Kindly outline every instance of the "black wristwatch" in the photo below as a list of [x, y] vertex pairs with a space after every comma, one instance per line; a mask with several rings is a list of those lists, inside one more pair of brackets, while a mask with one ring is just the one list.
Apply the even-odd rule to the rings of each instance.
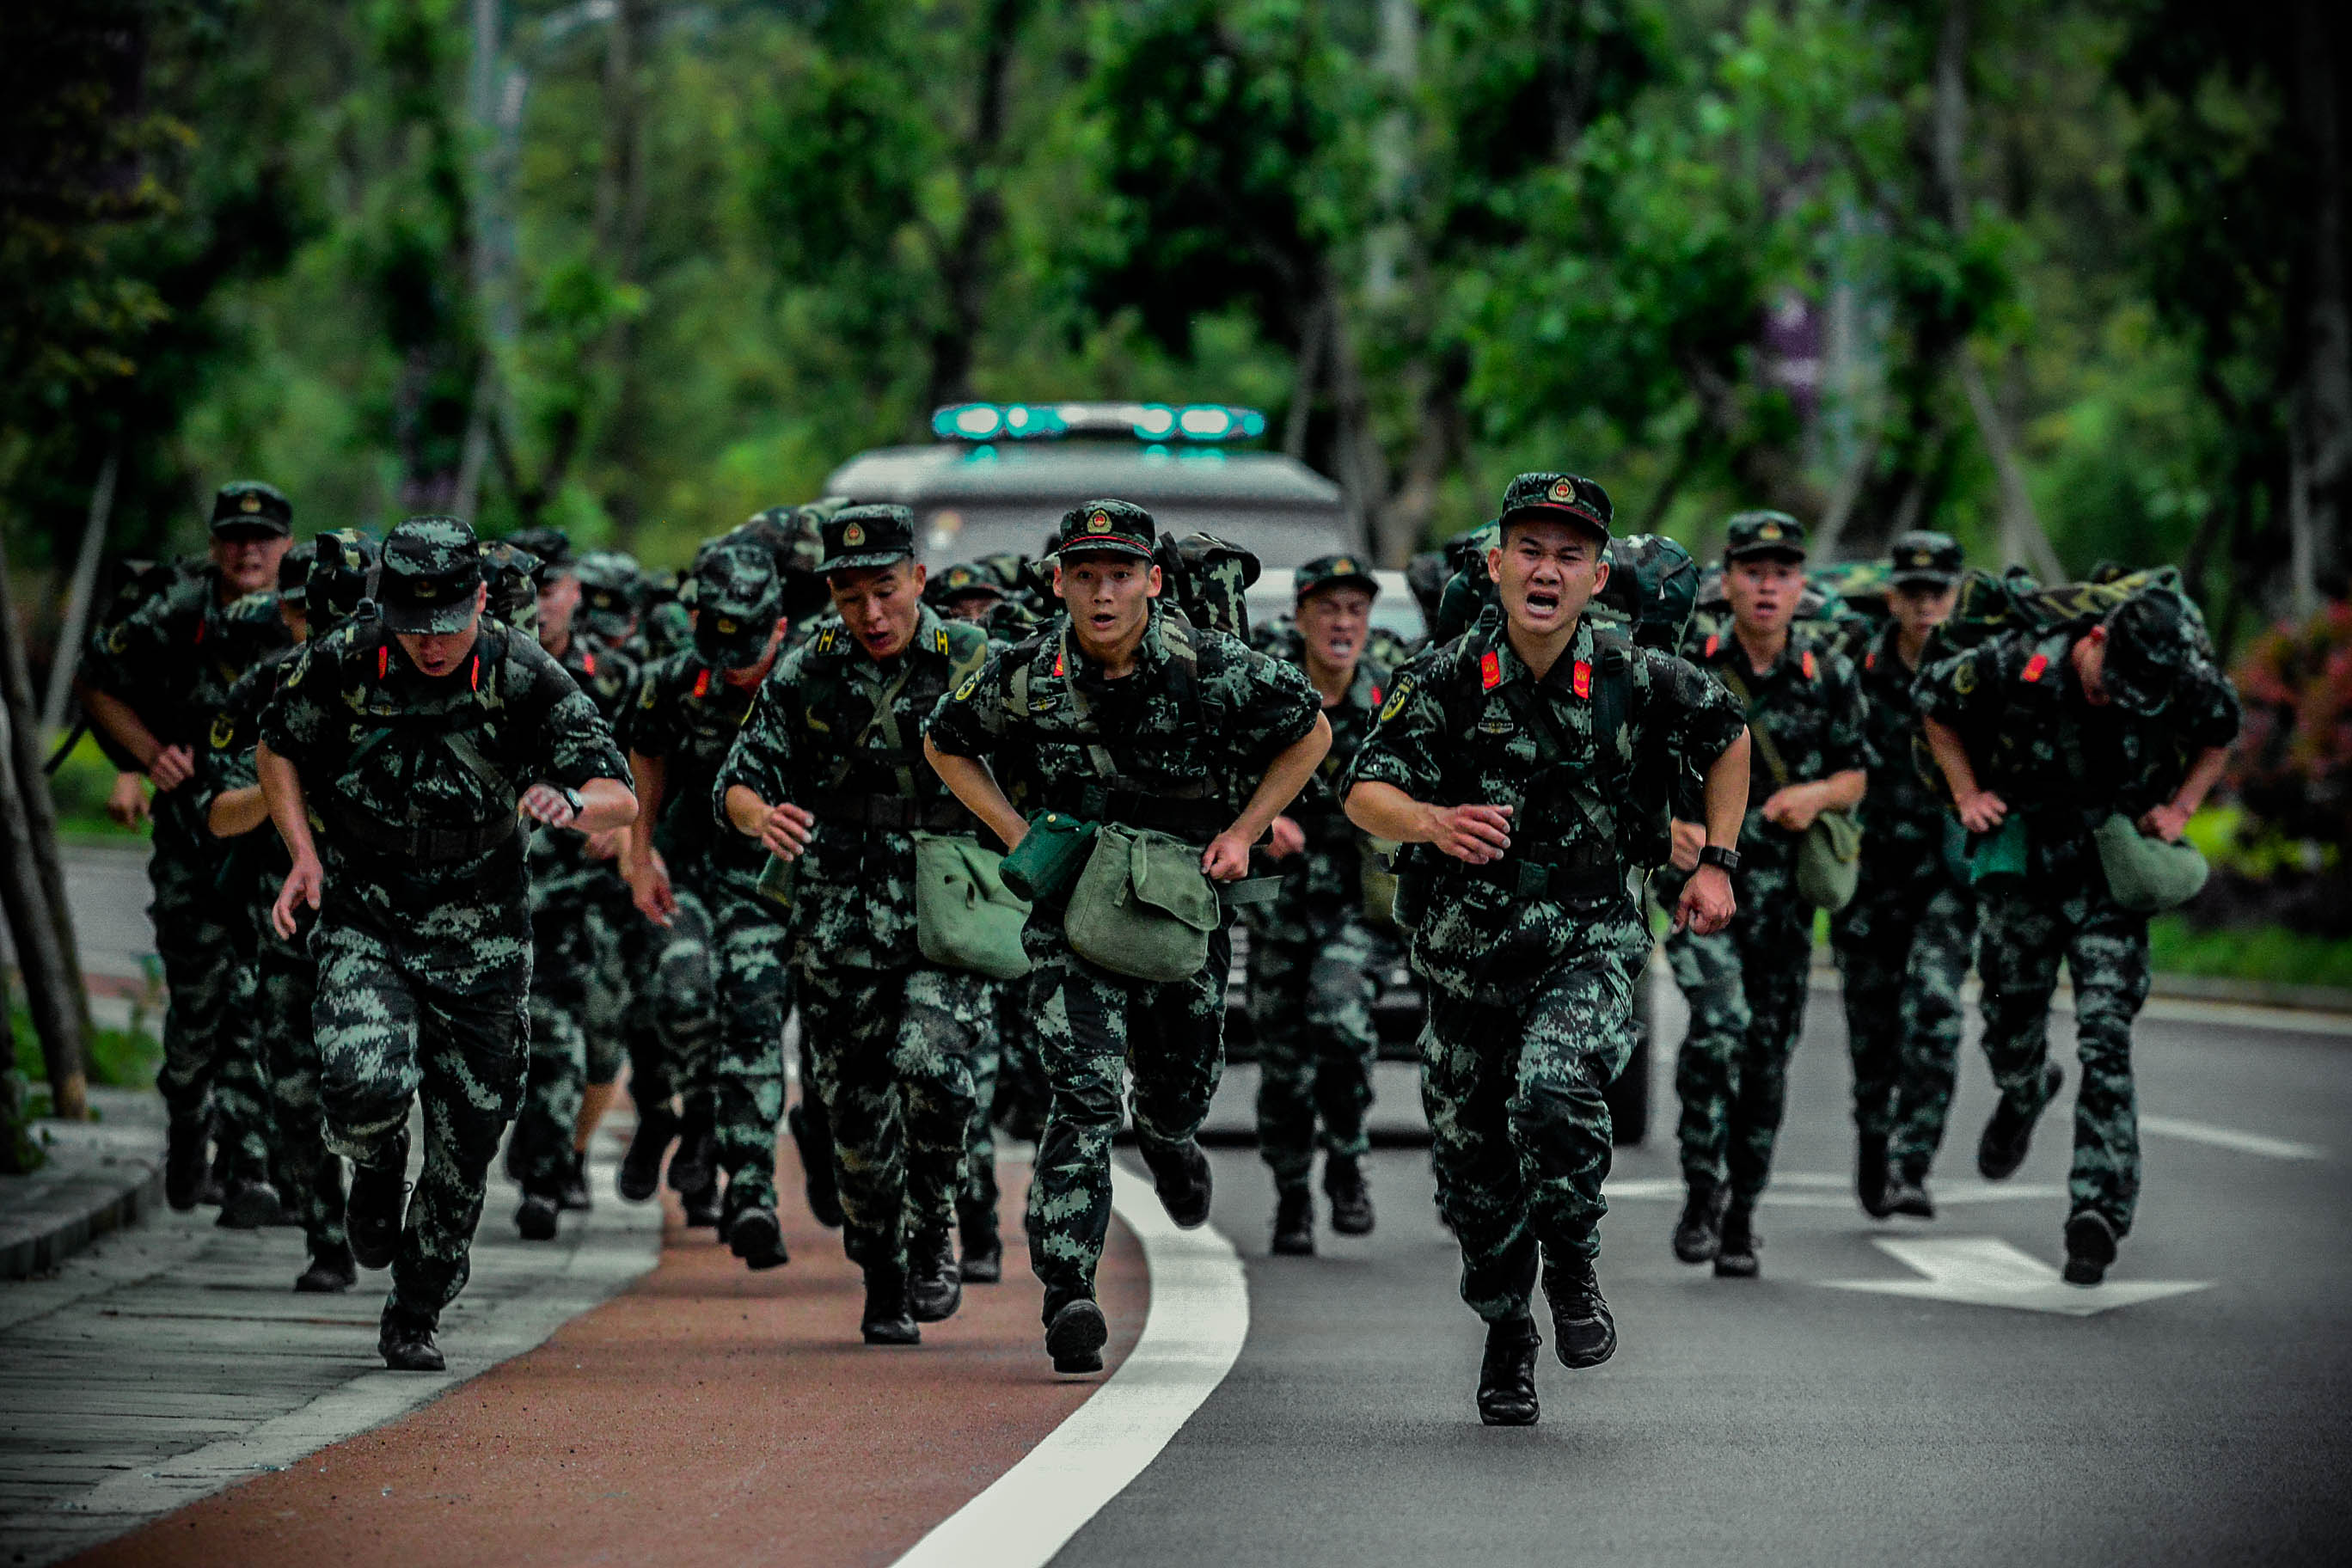
[[1697, 858], [1700, 867], [1716, 866], [1728, 874], [1736, 873], [1741, 859], [1738, 850], [1710, 844], [1703, 847]]
[[559, 793], [567, 803], [575, 817], [585, 810], [585, 798], [578, 789], [569, 786], [559, 786]]

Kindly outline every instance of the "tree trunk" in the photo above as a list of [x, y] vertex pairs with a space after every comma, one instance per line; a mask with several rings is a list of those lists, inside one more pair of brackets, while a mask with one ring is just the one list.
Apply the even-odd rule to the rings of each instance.
[[2299, 620], [2315, 613], [2326, 585], [2341, 580], [2347, 482], [2352, 479], [2352, 302], [2347, 291], [2345, 173], [2337, 89], [2340, 39], [2333, 7], [2302, 0], [2294, 6], [2295, 52], [2292, 92], [2309, 177], [2306, 249], [2299, 266], [2302, 360], [2292, 414], [2294, 429], [2290, 502], [2290, 570], [2285, 608]]
[[956, 161], [965, 205], [961, 224], [939, 257], [943, 317], [929, 339], [929, 369], [921, 418], [926, 429], [932, 409], [972, 400], [971, 374], [992, 279], [991, 257], [1006, 220], [1000, 183], [1011, 71], [1031, 0], [992, 0], [980, 21], [981, 58], [974, 78], [977, 89], [970, 131]]
[[120, 467], [121, 441], [119, 437], [110, 446], [93, 488], [83, 536], [55, 650], [39, 728], [44, 738], [64, 729], [110, 515]]
[[[62, 1004], [74, 1022], [73, 1060], [80, 1060], [79, 1042], [89, 1037], [92, 1025], [58, 844], [57, 815], [44, 767], [43, 741], [33, 702], [29, 662], [5, 562], [5, 540], [0, 540], [0, 700], [10, 717], [5, 760], [17, 784], [33, 872], [48, 918], [52, 943], [57, 952]], [[79, 1089], [75, 1107], [69, 1114], [61, 1097], [59, 1114], [79, 1116]]]
[[[53, 903], [42, 868], [56, 867], [54, 822], [39, 767], [37, 734], [27, 734], [33, 715], [28, 686], [23, 679], [22, 644], [9, 600], [5, 551], [0, 549], [0, 654], [7, 655], [5, 670], [0, 670], [0, 911], [6, 919], [26, 989], [28, 1011], [42, 1047], [57, 1117], [79, 1121], [87, 1115], [83, 1021], [86, 1005], [78, 968], [58, 938], [66, 924], [61, 888]], [[37, 816], [30, 803], [36, 798], [43, 804]]]

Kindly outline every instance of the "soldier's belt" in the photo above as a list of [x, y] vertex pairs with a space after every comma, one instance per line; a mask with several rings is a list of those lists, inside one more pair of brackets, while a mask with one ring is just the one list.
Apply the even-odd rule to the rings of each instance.
[[1499, 884], [1518, 897], [1566, 903], [1600, 902], [1626, 896], [1625, 874], [1612, 862], [1604, 865], [1589, 862], [1555, 864], [1525, 859], [1508, 858], [1475, 867], [1456, 861], [1451, 868], [1463, 875]]
[[340, 809], [324, 816], [331, 835], [382, 857], [440, 863], [474, 858], [505, 843], [520, 839], [522, 829], [519, 817], [508, 815], [467, 826], [451, 828], [417, 824], [389, 824]]
[[1242, 907], [1272, 903], [1278, 896], [1284, 881], [1280, 876], [1268, 876], [1213, 884], [1221, 904], [1227, 910]]
[[1215, 801], [1199, 798], [1177, 798], [1125, 788], [1087, 785], [1068, 801], [1052, 803], [1053, 808], [1089, 822], [1113, 822], [1132, 827], [1147, 828], [1204, 843], [1231, 824], [1232, 816]]
[[961, 804], [951, 799], [928, 804], [902, 796], [821, 792], [808, 796], [802, 804], [818, 821], [878, 830], [950, 832], [971, 826], [970, 816]]

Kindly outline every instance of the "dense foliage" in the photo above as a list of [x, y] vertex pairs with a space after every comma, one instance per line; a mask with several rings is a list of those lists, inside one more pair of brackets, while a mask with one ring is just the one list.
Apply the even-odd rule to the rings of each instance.
[[493, 528], [548, 520], [666, 562], [756, 506], [807, 496], [853, 450], [921, 435], [929, 408], [950, 398], [1101, 395], [1233, 400], [1267, 408], [1272, 437], [1341, 480], [1376, 547], [1392, 557], [1476, 521], [1517, 468], [1567, 462], [1604, 479], [1626, 517], [1700, 544], [1739, 505], [1788, 506], [1853, 552], [1905, 525], [1936, 525], [2045, 571], [2182, 557], [2231, 639], [2344, 586], [2341, 493], [2352, 456], [2338, 80], [2347, 34], [2330, 6], [2231, 7], [2178, 0], [94, 0], [9, 8], [0, 26], [0, 479], [13, 557], [36, 572], [69, 563], [100, 468], [118, 461], [111, 543], [132, 553], [194, 543], [200, 496], [226, 477], [263, 476], [291, 491], [304, 526], [379, 522], [424, 507], [472, 510]]

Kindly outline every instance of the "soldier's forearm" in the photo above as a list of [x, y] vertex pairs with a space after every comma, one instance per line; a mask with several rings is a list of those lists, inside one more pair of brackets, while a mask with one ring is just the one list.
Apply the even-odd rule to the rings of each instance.
[[1342, 809], [1352, 823], [1372, 837], [1401, 843], [1428, 842], [1433, 836], [1427, 807], [1396, 786], [1384, 783], [1369, 781], [1357, 784], [1349, 792]]
[[1848, 769], [1830, 775], [1821, 782], [1823, 791], [1823, 802], [1825, 809], [1847, 809], [1858, 805], [1866, 794], [1867, 773], [1862, 769]]
[[925, 757], [952, 794], [987, 826], [1008, 848], [1017, 846], [1026, 831], [1026, 821], [1005, 795], [984, 763], [973, 759], [940, 752], [927, 736], [924, 742]]
[[93, 724], [144, 768], [152, 767], [163, 746], [133, 710], [119, 699], [104, 691], [83, 685], [80, 689], [83, 705]]
[[1328, 720], [1318, 712], [1313, 729], [1276, 756], [1233, 828], [1246, 841], [1254, 844], [1266, 833], [1274, 818], [1297, 797], [1329, 750], [1331, 734]]
[[310, 824], [305, 793], [297, 769], [291, 761], [277, 753], [264, 741], [257, 750], [257, 768], [270, 818], [297, 864], [318, 858]]
[[1749, 737], [1744, 730], [1708, 767], [1705, 782], [1706, 842], [1717, 847], [1729, 848], [1737, 847], [1745, 815], [1749, 789]]
[[616, 778], [593, 778], [578, 789], [583, 805], [569, 826], [583, 833], [595, 833], [629, 826], [637, 817], [637, 798], [630, 786]]
[[633, 874], [649, 865], [652, 853], [651, 826], [656, 820], [666, 795], [666, 759], [648, 756], [632, 750], [627, 755], [637, 805], [637, 822], [646, 825], [646, 832], [632, 834], [620, 857], [625, 874]]
[[2230, 754], [2229, 746], [2205, 748], [2170, 803], [2175, 808], [2186, 814], [2195, 814], [2225, 771]]
[[724, 813], [734, 830], [748, 837], [760, 838], [771, 810], [770, 805], [746, 785], [730, 785], [723, 795]]
[[1963, 801], [1979, 793], [1979, 784], [1971, 763], [1957, 731], [1934, 718], [1922, 718], [1922, 727], [1931, 752], [1955, 800]]
[[206, 826], [215, 838], [230, 838], [251, 833], [271, 819], [265, 790], [257, 784], [225, 791], [215, 798], [206, 812]]

